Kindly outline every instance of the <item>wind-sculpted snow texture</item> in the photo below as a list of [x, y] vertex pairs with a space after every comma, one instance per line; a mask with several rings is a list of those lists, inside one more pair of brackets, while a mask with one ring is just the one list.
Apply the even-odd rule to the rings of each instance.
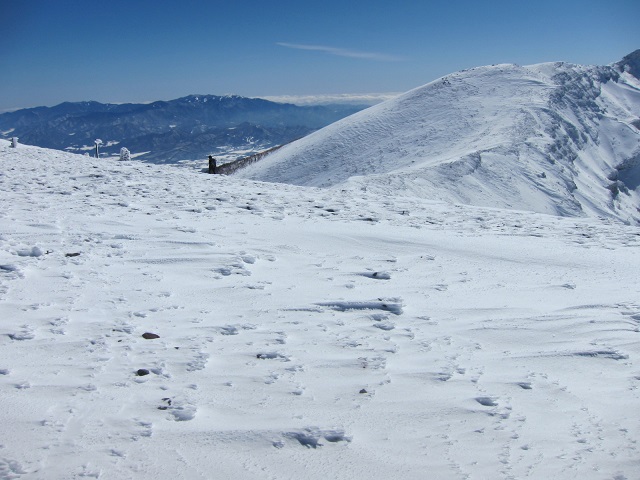
[[357, 189], [386, 196], [403, 194], [472, 205], [526, 210], [563, 216], [606, 216], [633, 223], [640, 222], [640, 81], [618, 65], [606, 67], [589, 67], [560, 63], [527, 66], [495, 65], [455, 73], [335, 123], [278, 151], [262, 162], [238, 173], [241, 177], [300, 185]]
[[0, 141], [0, 426], [0, 479], [284, 479], [604, 479], [636, 479], [640, 472], [638, 405], [640, 398], [640, 228], [602, 219], [575, 219], [505, 210], [451, 205], [415, 198], [259, 183], [182, 168], [93, 159]]

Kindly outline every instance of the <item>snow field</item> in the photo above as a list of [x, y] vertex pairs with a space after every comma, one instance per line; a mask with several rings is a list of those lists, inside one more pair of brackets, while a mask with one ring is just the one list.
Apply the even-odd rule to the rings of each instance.
[[2, 393], [0, 472], [1, 479], [136, 478], [406, 478], [635, 478], [640, 471], [637, 412], [640, 381], [640, 309], [638, 280], [640, 229], [599, 219], [569, 219], [515, 211], [459, 206], [420, 199], [252, 182], [180, 168], [93, 159], [26, 146], [12, 149], [0, 141], [0, 225], [0, 389]]

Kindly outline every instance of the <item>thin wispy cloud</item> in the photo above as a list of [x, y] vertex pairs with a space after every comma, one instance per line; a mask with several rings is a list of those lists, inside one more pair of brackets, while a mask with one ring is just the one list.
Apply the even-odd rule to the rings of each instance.
[[353, 58], [380, 61], [402, 61], [406, 59], [402, 57], [374, 52], [366, 52], [348, 49], [333, 47], [318, 45], [311, 45], [282, 42], [278, 42], [277, 45], [288, 48], [301, 50], [318, 51], [332, 55]]

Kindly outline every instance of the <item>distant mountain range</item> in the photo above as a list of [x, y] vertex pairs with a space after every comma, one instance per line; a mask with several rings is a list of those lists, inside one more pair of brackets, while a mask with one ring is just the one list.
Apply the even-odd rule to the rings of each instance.
[[117, 155], [122, 147], [126, 147], [136, 158], [161, 163], [165, 163], [204, 158], [209, 154], [230, 155], [239, 152], [248, 154], [292, 141], [369, 106], [341, 104], [316, 106], [299, 106], [260, 99], [235, 96], [193, 95], [169, 101], [159, 101], [147, 104], [104, 104], [96, 102], [68, 102], [52, 107], [37, 107], [0, 114], [0, 138], [19, 137], [21, 143], [78, 153], [93, 152], [95, 139], [102, 139], [101, 153], [105, 155]]
[[605, 66], [585, 66], [559, 62], [525, 66], [506, 64], [481, 67], [454, 73], [339, 121], [286, 146], [257, 163], [239, 171], [237, 175], [246, 178], [308, 186], [363, 190], [385, 196], [404, 195], [479, 206], [525, 210], [564, 216], [602, 216], [640, 225], [640, 53], [639, 49], [616, 64]]

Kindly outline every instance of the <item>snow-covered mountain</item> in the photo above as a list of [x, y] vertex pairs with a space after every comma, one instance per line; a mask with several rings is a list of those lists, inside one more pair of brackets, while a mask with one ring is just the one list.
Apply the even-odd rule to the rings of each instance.
[[134, 479], [332, 479], [407, 480], [564, 479], [636, 479], [640, 470], [640, 282], [640, 228], [598, 218], [567, 218], [501, 209], [480, 208], [351, 189], [323, 189], [248, 181], [231, 176], [202, 174], [200, 169], [100, 159], [22, 145], [15, 149], [0, 141], [0, 480]]
[[263, 150], [289, 142], [364, 108], [363, 105], [343, 105], [299, 106], [237, 96], [192, 95], [178, 99], [142, 104], [104, 104], [97, 102], [66, 102], [53, 107], [38, 107], [0, 114], [0, 138], [18, 137], [26, 144], [81, 153], [94, 150], [94, 139], [103, 140], [102, 155], [117, 155], [122, 147], [127, 147], [136, 158], [157, 163], [175, 163], [179, 161], [206, 158], [208, 154], [234, 156]]
[[640, 222], [640, 86], [637, 51], [612, 66], [583, 66], [564, 63], [551, 63], [528, 66], [496, 65], [477, 68], [452, 74], [335, 123], [282, 149], [238, 174], [245, 178], [312, 186], [364, 190], [384, 196], [403, 194], [464, 204], [525, 210], [567, 216], [606, 216], [633, 223]]

